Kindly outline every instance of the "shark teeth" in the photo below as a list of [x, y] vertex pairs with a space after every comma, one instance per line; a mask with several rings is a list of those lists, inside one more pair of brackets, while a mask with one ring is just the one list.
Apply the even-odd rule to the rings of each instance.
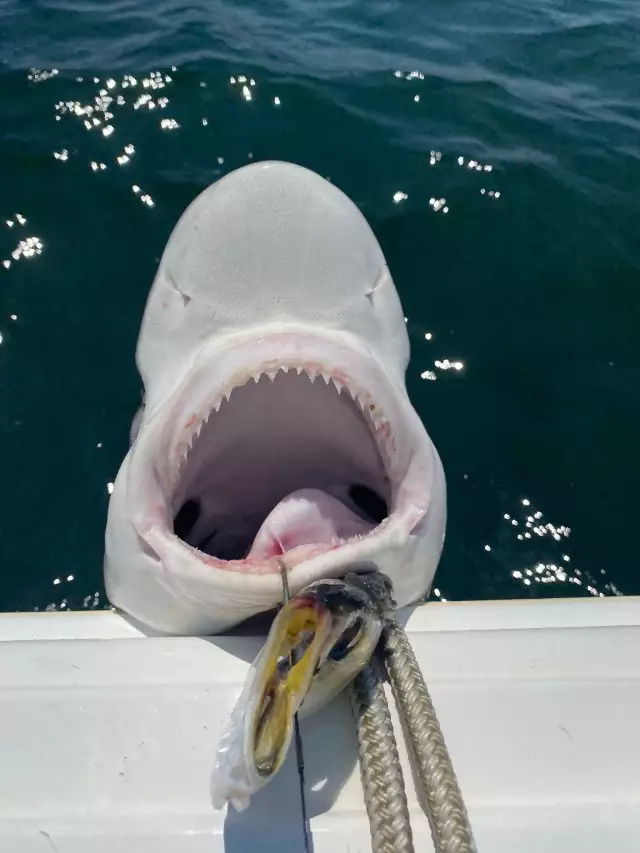
[[[253, 377], [257, 383], [263, 376], [267, 376], [272, 383], [279, 373], [287, 373], [294, 368], [289, 365], [281, 365], [274, 369], [266, 370], [257, 375]], [[302, 373], [303, 368], [299, 367], [297, 368], [298, 374]]]
[[195, 422], [195, 424], [189, 435], [186, 443], [189, 448], [193, 446], [194, 441], [199, 437], [204, 422], [204, 418], [198, 418]]
[[367, 406], [365, 402], [359, 394], [353, 392], [349, 389], [352, 397], [354, 401], [359, 407], [364, 414], [368, 416], [368, 410]]
[[[352, 388], [344, 381], [333, 375], [331, 371], [322, 369], [319, 365], [310, 364], [304, 365], [289, 365], [278, 365], [274, 370], [270, 364], [268, 370], [262, 369], [248, 376], [246, 382], [258, 384], [266, 377], [270, 382], [274, 382], [280, 373], [286, 374], [295, 371], [298, 376], [304, 374], [312, 385], [320, 377], [327, 386], [333, 385], [339, 394], [345, 393], [356, 403], [369, 425], [377, 445], [388, 459], [394, 446], [389, 434], [389, 425], [381, 411], [372, 405], [370, 397], [367, 392]], [[193, 428], [188, 436], [183, 437], [178, 448], [179, 469], [183, 468], [185, 462], [202, 431], [203, 425], [208, 422], [212, 414], [219, 412], [222, 406], [231, 399], [234, 390], [237, 386], [226, 389], [206, 413], [196, 416]]]
[[201, 432], [204, 423], [204, 419], [199, 419], [189, 439], [189, 449], [191, 449], [198, 438]]

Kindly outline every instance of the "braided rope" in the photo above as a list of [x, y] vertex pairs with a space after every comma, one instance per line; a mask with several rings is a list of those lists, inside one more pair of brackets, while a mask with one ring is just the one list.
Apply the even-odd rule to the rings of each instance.
[[[386, 663], [393, 691], [399, 710], [405, 721], [416, 763], [419, 777], [427, 802], [427, 812], [436, 853], [477, 853], [466, 809], [434, 707], [421, 671], [410, 643], [404, 630], [393, 621], [388, 624], [386, 639]], [[391, 759], [390, 755], [384, 765], [387, 772]]]
[[403, 775], [389, 709], [383, 685], [376, 670], [375, 659], [355, 678], [350, 691], [353, 711], [357, 726], [361, 778], [370, 828], [373, 853], [414, 853], [413, 841]]

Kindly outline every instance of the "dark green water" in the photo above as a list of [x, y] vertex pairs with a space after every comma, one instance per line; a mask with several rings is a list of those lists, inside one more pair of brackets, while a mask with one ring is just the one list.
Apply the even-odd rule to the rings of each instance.
[[127, 449], [129, 425], [141, 392], [132, 357], [143, 305], [164, 243], [182, 210], [205, 185], [251, 159], [295, 160], [329, 177], [363, 209], [381, 242], [404, 304], [414, 351], [408, 377], [410, 394], [443, 458], [449, 489], [449, 534], [435, 584], [442, 598], [470, 598], [640, 593], [636, 554], [640, 356], [638, 333], [640, 318], [640, 97], [638, 90], [640, 27], [636, 0], [492, 0], [277, 2], [198, 2], [122, 0], [103, 5], [74, 0], [0, 0], [0, 116], [0, 259], [11, 263], [0, 267], [0, 610], [104, 605], [101, 563], [108, 488]]

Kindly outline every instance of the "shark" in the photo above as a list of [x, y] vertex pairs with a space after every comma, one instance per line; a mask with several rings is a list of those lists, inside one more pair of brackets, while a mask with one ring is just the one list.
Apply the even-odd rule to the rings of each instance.
[[136, 349], [136, 362], [144, 387], [143, 404], [134, 419], [130, 446], [113, 485], [106, 525], [104, 571], [107, 596], [115, 607], [158, 632], [180, 635], [224, 633], [255, 615], [274, 610], [282, 600], [282, 571], [293, 595], [313, 582], [373, 568], [390, 578], [399, 608], [420, 601], [428, 594], [443, 546], [446, 522], [446, 486], [442, 462], [408, 395], [405, 378], [411, 352], [403, 309], [380, 245], [361, 211], [339, 188], [311, 170], [288, 162], [255, 162], [226, 175], [202, 191], [181, 216], [166, 244], [146, 303]]

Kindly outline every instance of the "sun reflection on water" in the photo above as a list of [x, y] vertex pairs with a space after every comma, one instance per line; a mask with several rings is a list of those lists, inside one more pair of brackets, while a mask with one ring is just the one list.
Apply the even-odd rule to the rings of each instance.
[[[574, 567], [568, 549], [568, 540], [572, 532], [570, 527], [547, 520], [541, 510], [531, 510], [532, 502], [529, 498], [522, 498], [510, 513], [504, 513], [502, 520], [512, 531], [511, 535], [526, 548], [527, 556], [520, 567], [511, 570], [511, 579], [521, 582], [524, 587], [530, 588], [536, 585], [561, 584], [576, 587], [594, 597], [602, 597], [621, 594], [617, 587], [610, 581], [603, 581], [607, 574], [604, 569], [600, 569], [600, 579], [594, 578], [589, 572]], [[544, 542], [544, 556], [538, 558], [532, 557], [532, 549], [542, 548]], [[503, 542], [503, 533], [499, 538]]]

